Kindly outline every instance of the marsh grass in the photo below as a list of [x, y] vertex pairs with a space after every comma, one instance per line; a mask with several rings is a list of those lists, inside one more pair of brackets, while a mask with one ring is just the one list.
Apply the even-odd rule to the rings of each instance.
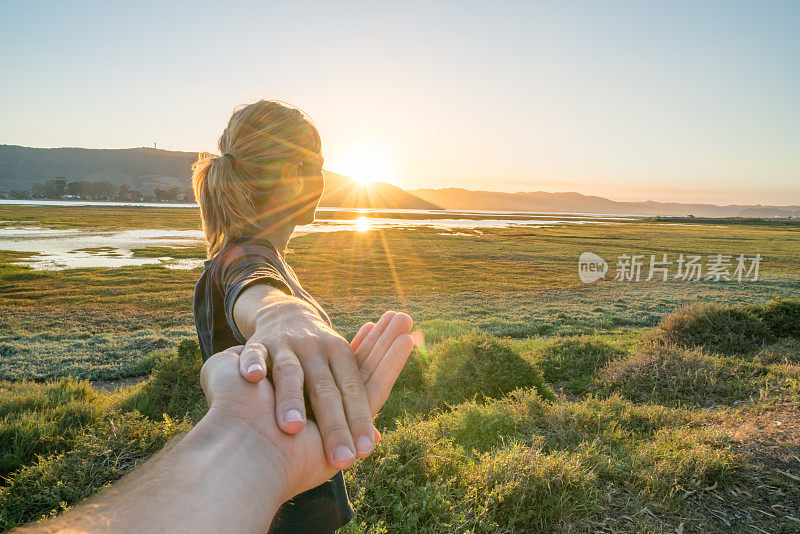
[[[779, 463], [772, 455], [797, 456], [797, 435], [770, 433], [768, 445], [747, 449], [730, 437], [729, 427], [766, 430], [790, 427], [800, 398], [800, 347], [796, 329], [798, 302], [790, 299], [800, 283], [798, 229], [794, 226], [742, 224], [733, 220], [674, 227], [655, 220], [620, 225], [486, 230], [482, 235], [443, 237], [434, 229], [306, 235], [293, 240], [289, 260], [306, 286], [329, 311], [338, 330], [348, 336], [389, 307], [410, 311], [428, 344], [417, 347], [375, 424], [384, 432], [377, 453], [344, 474], [357, 516], [344, 532], [674, 532], [678, 530], [706, 532], [792, 532], [797, 526], [789, 511], [800, 508], [800, 487], [772, 466], [797, 476], [800, 472], [791, 462]], [[192, 288], [200, 271], [171, 271], [158, 266], [42, 272], [11, 264], [27, 254], [0, 251], [0, 377], [10, 379], [0, 383], [0, 530], [58, 513], [119, 478], [201, 417], [206, 408], [198, 380], [200, 366], [191, 316]], [[577, 281], [576, 260], [587, 249], [609, 260], [622, 253], [714, 254], [723, 251], [765, 256], [762, 280], [753, 283], [669, 282], [630, 284], [603, 281], [587, 286]], [[199, 226], [195, 209], [4, 208], [3, 220], [62, 227], [146, 228], [194, 229]], [[109, 391], [95, 389], [86, 381], [151, 375], [140, 384]], [[760, 420], [778, 408], [783, 426]], [[172, 255], [149, 248], [139, 254]]]
[[196, 245], [190, 245], [186, 246], [173, 246], [169, 247], [163, 246], [154, 246], [131, 249], [132, 257], [153, 258], [157, 258], [166, 257], [178, 259], [206, 259], [206, 250], [204, 246]]

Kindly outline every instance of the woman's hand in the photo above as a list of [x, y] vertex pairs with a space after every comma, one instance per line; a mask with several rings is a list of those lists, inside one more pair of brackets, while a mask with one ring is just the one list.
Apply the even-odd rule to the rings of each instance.
[[[242, 424], [247, 428], [254, 429], [265, 442], [259, 449], [264, 449], [269, 461], [274, 465], [284, 491], [283, 499], [287, 500], [297, 494], [317, 486], [334, 475], [338, 468], [330, 464], [324, 451], [320, 428], [311, 420], [295, 435], [288, 435], [280, 430], [275, 418], [270, 416], [276, 407], [275, 392], [269, 380], [262, 380], [255, 383], [243, 380], [239, 371], [244, 348], [240, 346], [229, 349], [215, 355], [204, 364], [201, 374], [201, 382], [210, 406], [209, 415], [213, 421], [220, 421], [222, 425]], [[413, 347], [412, 337], [406, 333], [395, 337], [390, 345], [383, 350], [376, 344], [370, 352], [376, 365], [362, 385], [366, 394], [370, 418], [376, 414], [385, 402]], [[375, 328], [381, 324], [376, 325], [365, 325], [360, 333], [366, 329], [362, 342], [370, 334], [378, 334]], [[375, 347], [382, 352], [375, 352]]]
[[305, 392], [315, 416], [329, 462], [334, 468], [343, 469], [352, 465], [356, 457], [367, 457], [374, 448], [378, 434], [372, 423], [372, 412], [365, 386], [373, 376], [383, 357], [392, 350], [410, 343], [411, 318], [404, 313], [386, 312], [376, 324], [366, 323], [354, 339], [353, 346], [327, 325], [312, 306], [298, 299], [286, 298], [260, 310], [255, 323], [255, 330], [238, 360], [240, 373], [250, 382], [261, 382], [270, 370], [274, 387], [276, 424], [287, 434], [296, 434], [306, 426]]

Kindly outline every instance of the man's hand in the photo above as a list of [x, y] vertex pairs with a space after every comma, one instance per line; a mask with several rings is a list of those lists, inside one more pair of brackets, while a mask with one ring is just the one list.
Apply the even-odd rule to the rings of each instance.
[[[262, 449], [266, 461], [271, 462], [281, 477], [285, 491], [283, 497], [287, 500], [297, 494], [317, 486], [334, 475], [339, 468], [328, 461], [323, 444], [321, 430], [312, 420], [296, 435], [288, 435], [279, 428], [275, 417], [270, 416], [276, 407], [275, 390], [268, 379], [255, 382], [242, 380], [240, 370], [244, 347], [235, 347], [211, 357], [204, 365], [201, 374], [201, 382], [210, 406], [208, 417], [224, 426], [237, 425], [254, 430], [263, 440]], [[408, 333], [393, 335], [388, 327], [395, 315], [385, 316], [375, 325], [365, 324], [353, 340], [357, 353], [364, 355], [362, 370], [358, 371], [368, 406], [370, 420], [384, 404], [413, 347], [413, 340]]]
[[[313, 410], [329, 462], [338, 469], [348, 468], [359, 457], [366, 457], [374, 450], [376, 433], [364, 385], [374, 371], [378, 355], [384, 353], [399, 336], [411, 332], [412, 319], [404, 313], [386, 312], [380, 320], [364, 334], [362, 345], [355, 353], [351, 345], [322, 319], [315, 308], [301, 300], [265, 286], [253, 286], [237, 299], [235, 310], [236, 323], [245, 335], [250, 336], [239, 360], [239, 372], [250, 382], [261, 382], [270, 372], [275, 394], [275, 416], [278, 427], [287, 434], [299, 433], [307, 423], [305, 397]], [[255, 314], [249, 313], [259, 302], [260, 306]]]

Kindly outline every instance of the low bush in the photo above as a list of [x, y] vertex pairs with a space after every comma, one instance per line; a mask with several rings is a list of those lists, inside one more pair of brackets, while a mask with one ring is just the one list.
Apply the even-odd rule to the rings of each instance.
[[624, 351], [605, 341], [587, 336], [559, 339], [547, 343], [528, 354], [528, 359], [538, 363], [543, 372], [544, 379], [551, 384], [561, 386], [571, 393], [578, 395], [584, 394], [589, 390], [597, 370], [610, 361], [618, 359], [626, 355]]
[[682, 347], [703, 347], [709, 351], [732, 355], [743, 353], [752, 354], [772, 338], [770, 331], [755, 313], [747, 309], [731, 305], [707, 304], [695, 304], [681, 308], [663, 318], [651, 334], [650, 340], [666, 345], [676, 345]]
[[582, 462], [580, 457], [563, 452], [544, 453], [540, 449], [512, 443], [508, 448], [496, 452], [483, 454], [478, 463], [478, 467], [470, 472], [466, 484], [473, 490], [468, 493], [473, 499], [465, 509], [463, 525], [478, 532], [535, 532], [546, 533], [563, 530], [571, 530], [584, 519], [595, 515], [600, 508], [601, 496], [596, 473]]
[[767, 367], [730, 358], [711, 356], [697, 349], [687, 349], [676, 346], [651, 344], [643, 346], [631, 357], [609, 363], [601, 372], [601, 384], [608, 392], [618, 392], [636, 402], [653, 402], [674, 405], [687, 404], [701, 406], [710, 406], [744, 400], [757, 393], [769, 371]]
[[731, 451], [728, 439], [721, 434], [704, 428], [667, 427], [657, 430], [652, 439], [636, 444], [635, 453], [642, 463], [642, 469], [637, 469], [634, 476], [641, 481], [648, 493], [663, 496], [670, 496], [680, 487], [706, 487], [729, 482], [738, 474], [743, 466], [743, 460]]
[[396, 382], [389, 397], [375, 420], [375, 425], [382, 430], [395, 428], [398, 420], [415, 416], [417, 414], [428, 414], [434, 407], [429, 395], [429, 389], [426, 374], [429, 364], [429, 357], [426, 351], [416, 348], [412, 352]]
[[[531, 389], [515, 391], [505, 398], [463, 403], [426, 420], [404, 421], [396, 429], [385, 433], [376, 453], [344, 473], [356, 512], [356, 521], [343, 532], [582, 532], [613, 510], [621, 514], [635, 515], [644, 507], [675, 506], [675, 488], [691, 490], [734, 481], [743, 466], [724, 437], [703, 427], [707, 424], [700, 413], [654, 405], [639, 406], [617, 395], [574, 402], [544, 401]], [[650, 531], [645, 521], [639, 530]]]
[[774, 364], [800, 364], [800, 339], [788, 338], [783, 338], [766, 346], [756, 354], [756, 361], [767, 365]]
[[800, 338], [800, 301], [787, 299], [774, 299], [767, 304], [761, 307], [756, 307], [753, 311], [759, 316], [770, 331], [774, 337], [787, 337]]
[[520, 433], [521, 418], [507, 403], [499, 402], [484, 404], [473, 402], [468, 402], [456, 406], [450, 411], [441, 414], [435, 419], [441, 431], [468, 452], [486, 452], [496, 448], [502, 448], [514, 440], [523, 437]]
[[544, 384], [541, 370], [521, 357], [509, 342], [490, 335], [473, 332], [454, 339], [447, 340], [436, 347], [432, 353], [429, 373], [432, 395], [437, 403], [453, 404], [476, 398], [497, 398], [518, 388], [533, 388], [543, 397], [552, 398], [552, 393]]
[[386, 524], [394, 532], [426, 532], [455, 530], [453, 523], [455, 508], [461, 506], [463, 491], [459, 479], [468, 469], [468, 461], [451, 441], [439, 436], [434, 425], [429, 422], [419, 422], [415, 424], [405, 424], [384, 435], [377, 452], [344, 472], [351, 500], [357, 512], [356, 521], [346, 526], [343, 532], [386, 532]]

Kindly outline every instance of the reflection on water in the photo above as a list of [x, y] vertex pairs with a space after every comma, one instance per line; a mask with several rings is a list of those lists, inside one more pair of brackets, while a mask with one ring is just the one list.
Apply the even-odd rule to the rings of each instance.
[[371, 229], [371, 225], [369, 219], [366, 217], [359, 217], [356, 221], [356, 231], [362, 232], [367, 231]]
[[37, 255], [18, 263], [28, 265], [37, 270], [57, 270], [69, 268], [138, 266], [152, 264], [162, 264], [168, 268], [181, 269], [192, 269], [202, 264], [202, 260], [177, 260], [170, 257], [148, 258], [133, 257], [133, 249], [156, 246], [167, 247], [194, 245], [199, 244], [203, 237], [202, 232], [195, 230], [132, 230], [108, 232], [74, 229], [61, 230], [36, 227], [0, 227], [0, 250], [37, 253]]
[[[134, 257], [134, 250], [149, 247], [182, 247], [202, 244], [203, 234], [198, 230], [140, 230], [106, 231], [95, 229], [57, 229], [34, 226], [3, 226], [0, 222], [0, 250], [5, 250], [37, 254], [19, 262], [38, 270], [56, 270], [69, 268], [161, 265], [173, 269], [192, 269], [202, 265], [203, 259], [177, 259], [173, 257]], [[498, 212], [431, 210], [321, 210], [318, 215], [336, 215], [330, 212], [345, 212], [360, 216], [349, 218], [320, 218], [312, 224], [297, 227], [294, 235], [324, 232], [349, 231], [366, 232], [378, 229], [427, 227], [441, 230], [440, 235], [467, 237], [479, 235], [481, 229], [519, 227], [541, 228], [558, 225], [613, 224], [630, 218], [607, 216], [591, 216], [568, 214], [562, 216], [535, 214], [506, 214]], [[380, 216], [397, 213], [399, 217]], [[410, 214], [415, 217], [409, 218], [400, 216]]]

